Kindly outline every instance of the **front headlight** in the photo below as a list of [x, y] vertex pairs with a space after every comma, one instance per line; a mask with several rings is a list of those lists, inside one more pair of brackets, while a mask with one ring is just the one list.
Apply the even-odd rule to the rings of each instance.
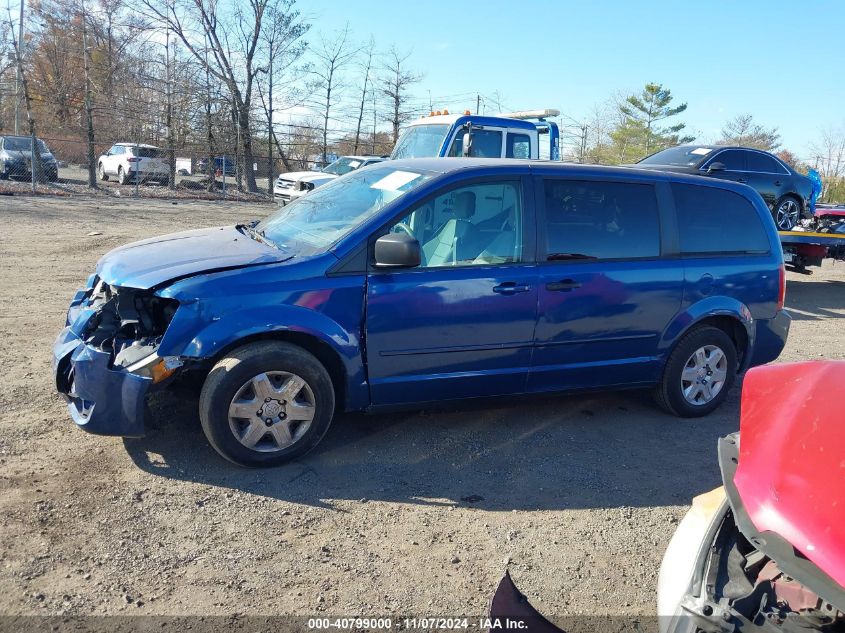
[[657, 592], [657, 609], [661, 633], [670, 629], [674, 615], [678, 613], [679, 605], [695, 580], [694, 575], [700, 570], [700, 563], [708, 551], [718, 529], [729, 507], [723, 486], [694, 498], [691, 508], [681, 521], [670, 542], [664, 555], [659, 572]]
[[184, 364], [177, 356], [170, 356], [160, 357], [154, 352], [148, 356], [127, 367], [126, 371], [134, 374], [151, 378], [154, 384], [162, 381], [170, 376]]

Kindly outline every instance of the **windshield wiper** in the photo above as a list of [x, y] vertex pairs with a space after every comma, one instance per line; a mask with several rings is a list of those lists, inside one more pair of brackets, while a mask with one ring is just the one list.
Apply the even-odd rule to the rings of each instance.
[[259, 222], [257, 219], [249, 223], [237, 225], [236, 228], [256, 241], [265, 243], [270, 246], [280, 250], [277, 244], [265, 236], [264, 230], [259, 231], [254, 228]]

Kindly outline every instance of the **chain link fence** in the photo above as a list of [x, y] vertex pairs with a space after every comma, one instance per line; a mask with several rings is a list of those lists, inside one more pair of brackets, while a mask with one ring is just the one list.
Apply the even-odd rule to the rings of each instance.
[[0, 134], [0, 194], [30, 193], [63, 195], [89, 194], [139, 198], [161, 197], [220, 199], [273, 200], [272, 185], [279, 175], [290, 170], [313, 167], [309, 161], [284, 162], [276, 156], [270, 158], [266, 152], [253, 155], [249, 162], [236, 153], [211, 153], [198, 147], [169, 148], [138, 140], [116, 139], [112, 142], [89, 143], [85, 140], [69, 138], [45, 138]]

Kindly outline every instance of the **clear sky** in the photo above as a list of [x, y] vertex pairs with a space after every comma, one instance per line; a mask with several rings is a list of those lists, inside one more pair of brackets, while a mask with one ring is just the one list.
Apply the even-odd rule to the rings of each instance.
[[382, 50], [393, 44], [412, 53], [411, 66], [425, 75], [414, 94], [427, 106], [429, 90], [436, 108], [475, 108], [475, 94], [491, 97], [497, 90], [504, 105], [514, 109], [557, 108], [577, 121], [586, 118], [594, 106], [619, 92], [634, 93], [651, 80], [671, 89], [677, 103], [688, 102], [688, 109], [680, 118], [701, 142], [715, 141], [725, 120], [742, 113], [751, 113], [757, 123], [780, 128], [783, 145], [807, 161], [813, 156], [810, 148], [823, 126], [845, 126], [845, 0], [698, 0], [583, 1], [549, 0], [298, 0], [296, 7], [314, 23], [311, 39], [323, 32], [329, 34], [348, 23], [354, 38], [363, 42], [372, 34]]

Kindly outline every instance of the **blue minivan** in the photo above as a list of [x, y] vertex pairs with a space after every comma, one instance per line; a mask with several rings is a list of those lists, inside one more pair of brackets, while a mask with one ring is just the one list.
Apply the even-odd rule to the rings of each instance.
[[644, 170], [508, 160], [458, 158], [387, 161], [342, 176], [259, 222], [184, 232], [129, 244], [105, 254], [84, 288], [76, 292], [54, 349], [54, 376], [76, 425], [95, 434], [143, 436], [146, 395], [190, 375], [202, 382], [198, 413], [208, 441], [224, 458], [246, 466], [277, 465], [307, 452], [323, 438], [335, 413], [490, 396], [607, 388], [653, 387], [658, 405], [678, 416], [706, 415], [722, 402], [739, 372], [779, 357], [791, 322], [784, 309], [785, 277], [782, 254], [772, 217], [758, 193], [738, 183]]

